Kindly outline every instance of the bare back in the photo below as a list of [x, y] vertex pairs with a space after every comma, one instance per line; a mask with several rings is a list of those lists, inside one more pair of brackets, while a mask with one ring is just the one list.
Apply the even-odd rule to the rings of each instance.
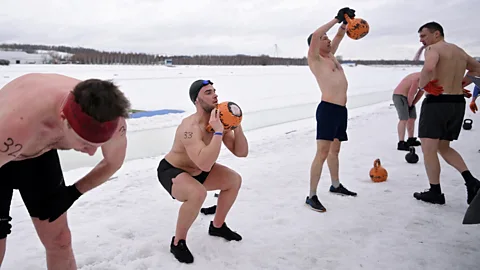
[[413, 73], [408, 75], [403, 78], [394, 90], [393, 94], [403, 95], [404, 96], [408, 96], [408, 95], [413, 83], [417, 84], [415, 86], [419, 85], [418, 84], [419, 74], [417, 71], [417, 73]]
[[[0, 89], [0, 121], [4, 129], [0, 128], [0, 144], [3, 148], [0, 151], [10, 148], [9, 154], [16, 156], [14, 160], [21, 160], [38, 156], [54, 147], [63, 137], [63, 131], [60, 116], [60, 112], [62, 104], [68, 92], [72, 90], [79, 81], [79, 80], [61, 75], [53, 74], [27, 74], [15, 79]], [[18, 126], [28, 127], [28, 138], [25, 139], [31, 142], [26, 145], [16, 143], [15, 138], [12, 138], [11, 129]], [[22, 154], [16, 155], [14, 154], [21, 150]]]
[[445, 42], [439, 42], [426, 48], [426, 54], [431, 50], [438, 54], [438, 62], [433, 72], [433, 77], [438, 79], [438, 84], [444, 87], [444, 94], [463, 94], [462, 82], [467, 66], [468, 56], [463, 50], [454, 44]]
[[322, 100], [328, 102], [340, 105], [345, 107], [347, 100], [347, 93], [348, 83], [343, 69], [341, 65], [334, 56], [331, 52], [328, 57], [323, 57], [319, 56], [315, 58], [309, 58], [309, 67], [311, 71], [315, 77], [320, 89], [322, 93]]
[[171, 150], [165, 157], [166, 160], [175, 167], [183, 170], [193, 175], [197, 175], [203, 171], [191, 160], [188, 154], [185, 146], [182, 139], [188, 139], [192, 136], [192, 132], [199, 134], [201, 134], [202, 140], [207, 146], [212, 139], [213, 133], [206, 132], [206, 128], [201, 125], [195, 115], [191, 115], [184, 119], [180, 125], [177, 128], [174, 139], [173, 145]]

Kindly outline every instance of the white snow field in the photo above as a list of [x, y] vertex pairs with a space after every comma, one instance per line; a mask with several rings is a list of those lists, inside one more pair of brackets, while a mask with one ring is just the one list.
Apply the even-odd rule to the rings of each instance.
[[[129, 137], [144, 136], [130, 140], [128, 160], [110, 181], [82, 196], [71, 208], [68, 215], [74, 250], [79, 270], [150, 269], [405, 269], [480, 269], [480, 225], [461, 225], [467, 207], [465, 186], [461, 175], [442, 160], [441, 184], [447, 202], [443, 206], [426, 204], [413, 198], [413, 193], [429, 188], [420, 147], [416, 149], [421, 161], [409, 165], [404, 158], [406, 152], [397, 150], [397, 116], [391, 101], [391, 92], [402, 77], [421, 67], [344, 67], [349, 81], [349, 106], [348, 142], [343, 143], [340, 155], [340, 181], [348, 188], [359, 193], [356, 198], [329, 194], [330, 178], [328, 168], [325, 164], [318, 190], [319, 198], [328, 210], [324, 214], [305, 208], [305, 199], [308, 194], [310, 166], [316, 150], [315, 133], [315, 110], [320, 98], [320, 93], [307, 67], [179, 67], [171, 68], [156, 66], [16, 66], [0, 67], [0, 87], [15, 77], [28, 72], [56, 72], [81, 78], [110, 78], [118, 82], [132, 102], [133, 108], [146, 110], [179, 109], [186, 113], [129, 120]], [[236, 158], [224, 148], [218, 161], [238, 171], [243, 177], [241, 192], [225, 222], [244, 237], [241, 242], [229, 242], [208, 235], [208, 226], [213, 217], [200, 214], [189, 232], [187, 243], [195, 258], [193, 265], [180, 264], [169, 251], [180, 203], [172, 199], [157, 181], [156, 170], [158, 163], [171, 145], [170, 130], [194, 109], [188, 97], [188, 86], [197, 78], [211, 79], [215, 84], [220, 101], [231, 100], [239, 104], [245, 113], [244, 120], [250, 145], [250, 155], [244, 159]], [[7, 240], [7, 250], [2, 269], [46, 269], [45, 253], [18, 192], [15, 192], [11, 207], [13, 229]], [[468, 131], [462, 130], [459, 140], [451, 143], [463, 156], [473, 175], [480, 177], [478, 116], [466, 111], [466, 117], [473, 119], [473, 128]], [[64, 172], [68, 184], [72, 184], [94, 166], [101, 156], [89, 157], [69, 150], [62, 153], [62, 163], [68, 165]], [[385, 183], [374, 183], [369, 178], [369, 171], [378, 157], [390, 175]], [[210, 192], [205, 202], [206, 207], [215, 204], [214, 192]]]

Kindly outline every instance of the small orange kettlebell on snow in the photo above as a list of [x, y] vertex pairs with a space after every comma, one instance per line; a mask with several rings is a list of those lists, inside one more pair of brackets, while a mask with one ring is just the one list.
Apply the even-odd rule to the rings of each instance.
[[375, 182], [383, 182], [387, 180], [388, 174], [387, 170], [383, 167], [381, 165], [380, 159], [376, 159], [374, 162], [374, 167], [371, 169], [369, 174], [372, 181]]

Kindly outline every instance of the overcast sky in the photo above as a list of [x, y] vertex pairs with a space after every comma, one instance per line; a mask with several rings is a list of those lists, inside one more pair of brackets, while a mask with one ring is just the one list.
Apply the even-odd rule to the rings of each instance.
[[[274, 56], [276, 43], [279, 57], [305, 57], [308, 49], [306, 39], [310, 33], [335, 17], [340, 8], [347, 6], [356, 10], [356, 17], [365, 19], [370, 24], [370, 33], [361, 40], [353, 40], [345, 37], [337, 53], [347, 59], [412, 59], [420, 45], [417, 30], [423, 24], [432, 20], [440, 23], [444, 28], [447, 42], [456, 43], [473, 56], [480, 56], [480, 19], [478, 15], [478, 3], [474, 5], [474, 0], [451, 0], [447, 1], [419, 0], [355, 0], [349, 1], [333, 0], [176, 0], [0, 0], [0, 43], [27, 43], [78, 46], [110, 51], [139, 52], [173, 55], [218, 54], [246, 54], [255, 55], [266, 54]], [[338, 28], [338, 23], [328, 33], [332, 39]]]

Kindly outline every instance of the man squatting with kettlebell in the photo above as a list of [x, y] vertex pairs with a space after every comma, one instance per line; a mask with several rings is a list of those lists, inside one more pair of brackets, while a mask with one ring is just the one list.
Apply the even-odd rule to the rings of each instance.
[[[192, 263], [195, 259], [187, 247], [186, 240], [188, 231], [198, 215], [206, 197], [207, 191], [220, 190], [215, 217], [210, 223], [208, 231], [209, 235], [221, 237], [229, 241], [233, 240], [238, 241], [242, 240], [241, 236], [229, 228], [225, 222], [226, 217], [237, 197], [242, 181], [241, 176], [233, 170], [216, 162], [220, 153], [222, 142], [236, 157], [246, 157], [248, 153], [248, 143], [242, 129], [241, 124], [233, 130], [225, 130], [219, 114], [216, 90], [210, 80], [197, 80], [192, 83], [190, 89], [190, 98], [196, 108], [196, 112], [182, 120], [176, 131], [172, 148], [160, 162], [157, 171], [159, 181], [172, 198], [183, 203], [179, 210], [175, 234], [171, 240], [170, 251], [179, 262]], [[207, 132], [207, 125], [211, 126], [215, 132]]]
[[467, 75], [480, 75], [480, 64], [457, 45], [445, 42], [443, 27], [435, 22], [428, 22], [418, 29], [420, 40], [425, 47], [424, 65], [421, 71], [418, 89], [425, 92], [425, 98], [422, 103], [419, 124], [419, 133], [427, 176], [430, 184], [430, 189], [423, 192], [415, 192], [413, 195], [416, 199], [435, 204], [445, 204], [445, 198], [440, 186], [440, 165], [438, 154], [450, 165], [460, 172], [465, 181], [467, 192], [467, 205], [471, 202], [480, 188], [480, 181], [473, 177], [461, 155], [450, 146], [450, 142], [458, 139], [462, 126], [466, 105], [465, 96], [467, 92], [463, 89], [473, 81], [464, 73], [468, 70]]

